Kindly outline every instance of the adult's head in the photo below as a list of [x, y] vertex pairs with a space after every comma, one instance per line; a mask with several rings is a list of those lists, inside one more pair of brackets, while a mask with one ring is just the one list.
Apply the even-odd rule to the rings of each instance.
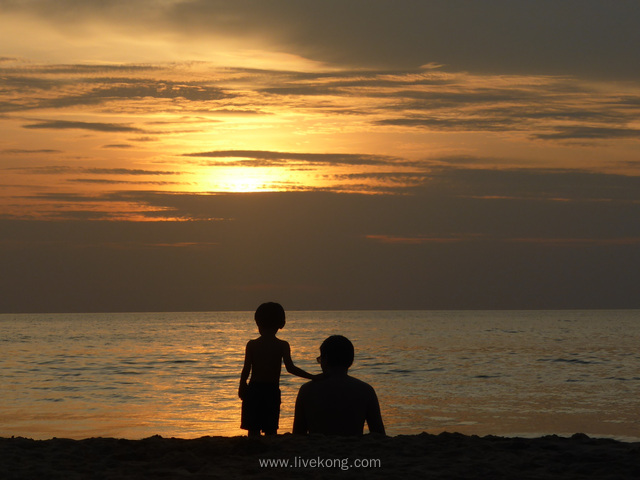
[[327, 338], [320, 346], [321, 360], [321, 364], [332, 369], [347, 369], [352, 365], [354, 358], [354, 347], [350, 340], [341, 335], [334, 335]]
[[254, 316], [255, 321], [259, 329], [275, 330], [276, 331], [284, 327], [286, 322], [285, 317], [285, 312], [283, 308], [279, 303], [272, 302], [268, 302], [260, 305], [257, 309]]

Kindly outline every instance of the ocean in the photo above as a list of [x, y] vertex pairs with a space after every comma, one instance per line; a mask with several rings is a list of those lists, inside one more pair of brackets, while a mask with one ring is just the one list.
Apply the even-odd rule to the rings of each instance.
[[[640, 441], [640, 310], [577, 310], [557, 311], [288, 311], [286, 327], [277, 335], [291, 344], [294, 364], [312, 373], [318, 373], [319, 344], [330, 334], [343, 334], [353, 341], [357, 354], [350, 374], [375, 386], [388, 435], [451, 432], [468, 434], [535, 437], [548, 434], [569, 435], [579, 432], [593, 436]], [[247, 340], [258, 336], [252, 312], [192, 312], [188, 313], [0, 314], [0, 437], [21, 436], [36, 439], [106, 437], [137, 439], [154, 435], [187, 438], [242, 435], [237, 387]], [[282, 402], [279, 434], [291, 431], [296, 391], [306, 380], [288, 374], [284, 369], [281, 378]]]

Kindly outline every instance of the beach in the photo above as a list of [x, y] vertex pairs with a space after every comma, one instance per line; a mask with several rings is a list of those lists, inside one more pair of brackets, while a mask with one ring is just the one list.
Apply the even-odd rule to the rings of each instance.
[[570, 437], [548, 436], [530, 439], [525, 438], [489, 436], [481, 437], [453, 433], [431, 434], [423, 433], [418, 435], [348, 437], [302, 436], [287, 434], [270, 437], [203, 437], [195, 439], [166, 438], [155, 436], [140, 440], [107, 438], [34, 440], [16, 437], [0, 439], [0, 467], [2, 478], [9, 479], [209, 479], [243, 478], [252, 479], [285, 478], [297, 479], [324, 478], [366, 478], [371, 479], [404, 478], [453, 479], [640, 479], [640, 443], [623, 442], [577, 434]]

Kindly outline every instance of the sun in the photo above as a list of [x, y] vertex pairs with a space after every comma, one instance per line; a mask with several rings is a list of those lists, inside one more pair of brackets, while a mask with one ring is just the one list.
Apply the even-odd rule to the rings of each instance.
[[221, 186], [220, 190], [242, 193], [265, 191], [269, 191], [273, 190], [270, 185], [270, 181], [267, 177], [254, 174], [256, 173], [241, 175], [237, 174], [221, 179], [220, 186]]
[[290, 180], [285, 169], [272, 167], [219, 167], [211, 169], [202, 177], [202, 183], [205, 190], [213, 192], [230, 192], [241, 193], [282, 191], [287, 190], [286, 186], [290, 184]]

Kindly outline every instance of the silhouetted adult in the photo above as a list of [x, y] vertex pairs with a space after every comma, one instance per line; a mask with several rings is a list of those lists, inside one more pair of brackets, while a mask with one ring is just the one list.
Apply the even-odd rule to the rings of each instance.
[[385, 434], [378, 399], [373, 387], [366, 383], [348, 375], [348, 370], [354, 360], [354, 346], [345, 336], [335, 335], [326, 339], [321, 345], [318, 359], [323, 371], [321, 378], [305, 384], [300, 388], [296, 402], [293, 429], [293, 434], [317, 433], [331, 435], [363, 435], [365, 421], [370, 432]]

